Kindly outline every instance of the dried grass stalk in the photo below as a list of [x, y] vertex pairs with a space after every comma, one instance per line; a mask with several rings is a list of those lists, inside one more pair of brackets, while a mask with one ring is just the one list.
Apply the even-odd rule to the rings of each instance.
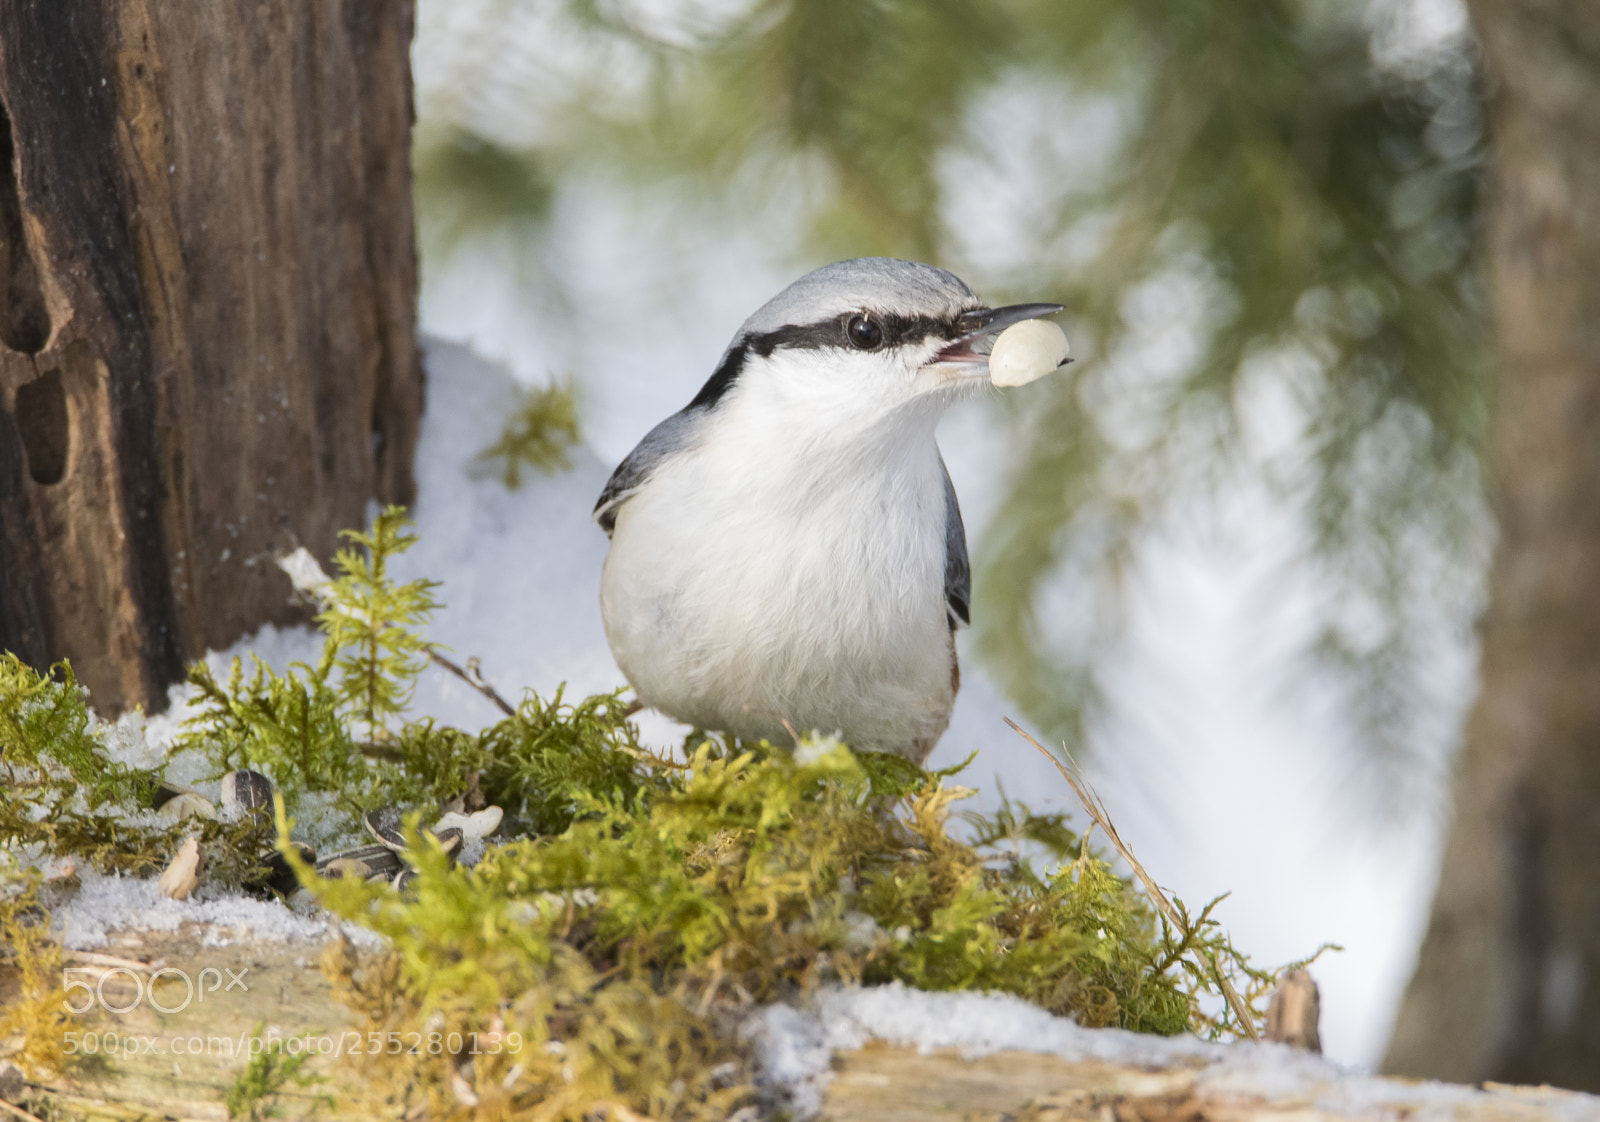
[[[1187, 926], [1176, 908], [1120, 836], [1103, 803], [1070, 755], [1071, 771], [1052, 753], [1010, 718], [1004, 718], [1005, 723], [1048, 759], [1060, 772], [1095, 824], [1099, 826], [1119, 853], [1132, 869], [1169, 924], [1179, 931], [1186, 930]], [[1246, 1034], [1255, 1042], [1261, 1039], [1250, 1010], [1228, 978], [1213, 962], [1208, 964], [1224, 996]]]

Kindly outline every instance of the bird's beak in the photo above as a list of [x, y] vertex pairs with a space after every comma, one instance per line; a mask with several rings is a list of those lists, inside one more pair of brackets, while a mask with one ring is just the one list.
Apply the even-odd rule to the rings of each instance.
[[985, 340], [1012, 325], [1026, 320], [1042, 318], [1062, 312], [1065, 306], [1049, 303], [1029, 303], [990, 309], [980, 309], [965, 313], [956, 323], [963, 334], [936, 354], [930, 364], [945, 363], [988, 363], [987, 352], [976, 349], [975, 344]]

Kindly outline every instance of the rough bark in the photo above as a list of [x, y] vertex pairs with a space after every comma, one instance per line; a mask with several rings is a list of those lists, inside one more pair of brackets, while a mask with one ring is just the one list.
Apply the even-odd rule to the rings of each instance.
[[1431, 919], [1385, 1065], [1390, 1072], [1464, 1080], [1544, 1082], [1600, 1090], [1600, 8], [1590, 0], [1472, 0], [1470, 7], [1489, 73], [1493, 185], [1487, 245], [1501, 371], [1490, 464], [1500, 535], [1482, 632], [1481, 691], [1470, 717], [1455, 784], [1454, 815]]
[[411, 0], [264, 0], [247, 4], [159, 4], [144, 0], [7, 0], [0, 8], [0, 642], [37, 666], [68, 656], [102, 713], [139, 703], [158, 710], [186, 661], [266, 623], [293, 618], [267, 558], [299, 543], [326, 557], [340, 529], [361, 523], [368, 500], [410, 502], [412, 456], [422, 404], [422, 376], [414, 344], [416, 269], [409, 185]]

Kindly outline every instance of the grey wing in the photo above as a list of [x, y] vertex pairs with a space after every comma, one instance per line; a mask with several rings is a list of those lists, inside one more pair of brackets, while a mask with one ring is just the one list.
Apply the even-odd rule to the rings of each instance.
[[951, 630], [970, 624], [971, 573], [964, 527], [954, 486], [941, 458], [945, 503], [945, 559], [944, 582], [948, 616]]
[[615, 469], [603, 490], [592, 513], [593, 518], [609, 536], [613, 533], [618, 508], [647, 481], [663, 461], [686, 447], [691, 440], [695, 427], [695, 413], [684, 411], [669, 417], [653, 428]]

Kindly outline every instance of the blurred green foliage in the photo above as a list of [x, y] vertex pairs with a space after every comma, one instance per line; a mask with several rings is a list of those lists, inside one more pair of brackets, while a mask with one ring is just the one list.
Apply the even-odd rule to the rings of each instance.
[[579, 441], [579, 432], [576, 405], [571, 385], [559, 384], [519, 390], [519, 399], [496, 441], [479, 454], [478, 464], [484, 468], [494, 466], [508, 490], [519, 490], [526, 469], [542, 472], [556, 471], [570, 466], [568, 450]]
[[[456, 69], [445, 149], [419, 140], [418, 168], [448, 165], [450, 174], [418, 178], [422, 214], [475, 215], [456, 234], [486, 238], [517, 202], [548, 220], [561, 183], [606, 175], [672, 192], [759, 201], [785, 189], [795, 201], [782, 230], [807, 229], [811, 261], [882, 252], [951, 266], [992, 299], [1056, 299], [1081, 362], [1009, 403], [1020, 450], [1000, 515], [979, 540], [975, 626], [987, 666], [1028, 714], [1075, 749], [1084, 747], [1099, 695], [1099, 660], [1120, 635], [1122, 601], [1142, 540], [1189, 505], [1244, 477], [1297, 504], [1323, 599], [1316, 655], [1343, 670], [1354, 720], [1379, 759], [1405, 761], [1415, 747], [1430, 688], [1422, 654], [1441, 624], [1460, 624], [1477, 601], [1487, 539], [1478, 456], [1487, 407], [1481, 306], [1475, 265], [1482, 138], [1478, 77], [1470, 43], [1377, 62], [1373, 33], [1384, 7], [1310, 0], [1006, 0], [759, 0], [731, 7], [684, 3], [671, 18], [623, 3], [493, 0], [500, 36]], [[975, 169], [1033, 179], [1023, 245], [992, 253], [961, 204], [962, 176]], [[575, 48], [537, 84], [520, 77], [518, 15]], [[1180, 358], [1154, 361], [1140, 350], [1174, 322], [1185, 330]], [[1042, 116], [1057, 144], [1053, 164], [1020, 124]], [[1104, 110], [1105, 130], [1068, 110], [1052, 125], [1059, 104]]]

